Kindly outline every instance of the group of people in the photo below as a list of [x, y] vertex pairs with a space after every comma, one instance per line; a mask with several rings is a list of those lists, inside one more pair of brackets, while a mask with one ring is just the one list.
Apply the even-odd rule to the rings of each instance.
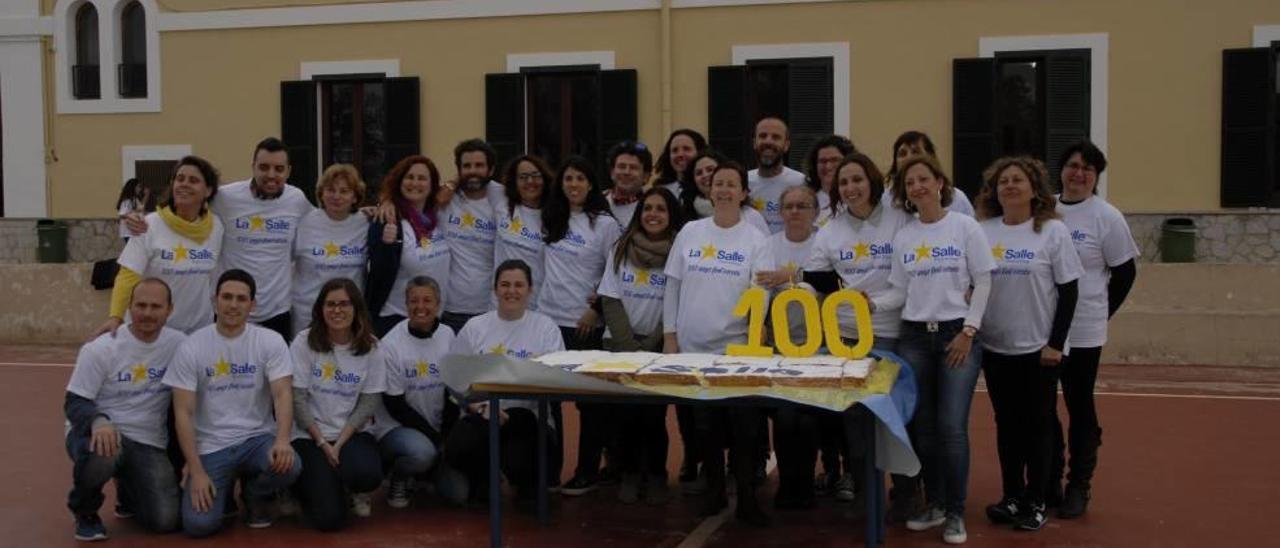
[[[945, 542], [962, 544], [969, 468], [968, 413], [979, 371], [984, 372], [996, 418], [1004, 498], [985, 509], [991, 521], [1039, 530], [1053, 505], [1064, 519], [1086, 510], [1100, 437], [1092, 391], [1108, 322], [1133, 284], [1138, 251], [1121, 213], [1095, 194], [1106, 159], [1092, 143], [1078, 142], [1059, 159], [1061, 193], [1055, 196], [1043, 162], [1027, 157], [1000, 158], [988, 168], [982, 189], [972, 202], [947, 178], [928, 135], [907, 131], [895, 142], [887, 174], [843, 136], [828, 136], [812, 146], [802, 172], [785, 166], [791, 136], [783, 119], [760, 119], [752, 133], [756, 170], [717, 154], [693, 129], [673, 132], [656, 158], [642, 142], [626, 141], [610, 150], [602, 174], [586, 159], [571, 155], [556, 172], [537, 156], [519, 155], [498, 171], [494, 149], [480, 139], [464, 140], [454, 150], [456, 177], [445, 181], [432, 159], [412, 154], [394, 165], [372, 198], [354, 166], [331, 165], [316, 182], [315, 208], [289, 180], [290, 164], [285, 143], [268, 137], [253, 150], [251, 179], [221, 186], [216, 168], [196, 155], [178, 161], [163, 204], [151, 214], [122, 214], [131, 237], [121, 255], [108, 318], [81, 351], [66, 394], [67, 448], [74, 464], [70, 506], [79, 540], [107, 538], [99, 515], [104, 484], [116, 478], [118, 516], [134, 515], [147, 529], [209, 535], [242, 506], [250, 527], [268, 527], [278, 512], [297, 511], [311, 526], [330, 531], [371, 512], [370, 494], [387, 480], [386, 503], [406, 508], [420, 486], [455, 504], [487, 502], [488, 420], [501, 421], [501, 468], [519, 501], [536, 498], [538, 418], [526, 402], [506, 402], [497, 410], [448, 391], [439, 367], [446, 354], [498, 354], [525, 359], [564, 349], [714, 353], [747, 339], [748, 321], [731, 313], [742, 292], [756, 285], [775, 293], [796, 286], [824, 295], [845, 287], [863, 292], [871, 306], [875, 349], [900, 354], [915, 376], [920, 396], [908, 430], [923, 467], [919, 477], [893, 477], [890, 518], [918, 531], [942, 526]], [[818, 495], [866, 502], [860, 475], [870, 414], [858, 405], [843, 413], [806, 408], [675, 406], [684, 453], [678, 481], [684, 494], [701, 495], [704, 516], [723, 511], [730, 482], [737, 489], [736, 517], [759, 527], [771, 522], [756, 496], [768, 455], [770, 418], [779, 472], [777, 510], [812, 508]], [[548, 417], [555, 441], [549, 470], [555, 490], [573, 497], [615, 482], [620, 502], [663, 504], [669, 497], [667, 406], [579, 403], [578, 453], [572, 478], [559, 485], [563, 444], [560, 405]], [[839, 310], [840, 334], [851, 343], [859, 335], [851, 310]], [[1070, 414], [1066, 437], [1055, 413], [1059, 382]], [[807, 329], [793, 312], [790, 339], [803, 345]]]

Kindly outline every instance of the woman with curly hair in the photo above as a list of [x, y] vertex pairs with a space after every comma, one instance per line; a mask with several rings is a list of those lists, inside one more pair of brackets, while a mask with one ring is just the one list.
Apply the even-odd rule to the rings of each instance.
[[996, 524], [1013, 524], [1018, 530], [1037, 531], [1046, 523], [1045, 497], [1052, 450], [1051, 428], [1059, 370], [1077, 299], [1077, 282], [1083, 271], [1066, 225], [1058, 219], [1055, 200], [1047, 183], [1047, 173], [1042, 163], [1029, 157], [1007, 157], [996, 160], [986, 171], [977, 204], [983, 230], [990, 244], [996, 267], [992, 275], [990, 302], [984, 317], [981, 337], [982, 367], [995, 416], [1003, 492], [1002, 500], [986, 508], [987, 517]]

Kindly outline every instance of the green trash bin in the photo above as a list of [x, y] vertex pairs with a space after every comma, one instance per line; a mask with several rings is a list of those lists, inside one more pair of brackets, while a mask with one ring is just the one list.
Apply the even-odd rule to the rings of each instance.
[[37, 221], [36, 228], [38, 241], [37, 258], [39, 263], [66, 263], [68, 259], [68, 228], [66, 222], [55, 220], [46, 219]]
[[1165, 220], [1162, 225], [1162, 230], [1160, 243], [1161, 261], [1169, 263], [1182, 263], [1195, 262], [1195, 245], [1197, 237], [1197, 228], [1193, 219], [1189, 218], [1171, 218]]

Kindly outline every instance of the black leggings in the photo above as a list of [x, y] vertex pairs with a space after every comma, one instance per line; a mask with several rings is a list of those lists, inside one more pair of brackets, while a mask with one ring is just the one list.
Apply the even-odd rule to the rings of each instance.
[[[505, 410], [508, 421], [500, 427], [500, 467], [510, 483], [522, 494], [533, 495], [537, 479], [537, 445], [538, 425], [535, 413], [525, 408], [509, 408]], [[489, 451], [488, 429], [489, 425], [487, 419], [479, 415], [466, 415], [454, 426], [444, 444], [444, 461], [466, 476], [472, 493], [487, 496]], [[548, 470], [559, 470], [561, 455], [548, 448]]]
[[322, 531], [334, 531], [345, 527], [348, 516], [347, 493], [365, 493], [373, 491], [380, 485], [382, 478], [381, 459], [376, 439], [369, 433], [357, 433], [339, 451], [339, 465], [336, 469], [330, 465], [324, 453], [312, 439], [297, 439], [290, 443], [301, 459], [302, 471], [293, 488], [299, 500], [303, 514], [311, 525]]
[[619, 405], [617, 416], [620, 436], [618, 457], [621, 462], [621, 469], [624, 473], [641, 474], [665, 477], [669, 442], [666, 427], [667, 406], [652, 404]]
[[1001, 354], [983, 350], [982, 367], [995, 417], [997, 438], [997, 447], [1002, 479], [1003, 496], [1035, 504], [1044, 503], [1053, 444], [1050, 434], [1056, 401], [1055, 395], [1058, 378], [1058, 367], [1047, 367], [1040, 365], [1040, 352], [1017, 355]]
[[819, 444], [819, 424], [824, 412], [817, 409], [786, 406], [778, 409], [773, 426], [774, 445], [776, 449], [779, 477], [778, 498], [792, 497], [810, 500], [813, 496], [814, 465], [816, 461]]
[[1053, 464], [1049, 481], [1060, 482], [1067, 463], [1064, 453], [1068, 448], [1070, 453], [1068, 482], [1082, 489], [1089, 489], [1096, 469], [1102, 432], [1097, 413], [1094, 394], [1102, 347], [1072, 348], [1060, 367], [1060, 378], [1065, 404], [1069, 419], [1069, 429], [1065, 441], [1062, 425], [1056, 413], [1052, 417], [1051, 433], [1053, 437]]

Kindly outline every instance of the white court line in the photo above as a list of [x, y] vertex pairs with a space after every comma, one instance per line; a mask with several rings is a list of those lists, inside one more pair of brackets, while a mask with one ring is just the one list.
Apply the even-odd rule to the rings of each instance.
[[60, 368], [71, 368], [75, 365], [70, 363], [65, 364], [61, 363], [39, 363], [17, 362], [0, 362], [0, 366], [29, 367]]
[[[705, 545], [710, 538], [729, 518], [736, 508], [736, 502], [718, 514], [704, 519], [699, 524], [676, 548], [697, 548]], [[766, 476], [772, 474], [776, 467], [776, 458], [775, 453], [771, 451], [766, 466]]]
[[[1280, 397], [1258, 396], [1245, 396], [1205, 394], [1201, 395], [1191, 394], [1142, 393], [1112, 392], [1095, 392], [1095, 396], [1137, 397], [1150, 398], [1191, 399], [1222, 400], [1261, 401], [1280, 401]], [[974, 392], [986, 393], [987, 389], [979, 388]], [[1061, 390], [1058, 395], [1062, 395]]]

